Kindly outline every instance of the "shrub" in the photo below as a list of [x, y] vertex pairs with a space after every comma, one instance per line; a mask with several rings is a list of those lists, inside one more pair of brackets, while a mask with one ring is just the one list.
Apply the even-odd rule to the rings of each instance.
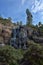
[[28, 50], [24, 55], [23, 62], [20, 64], [25, 65], [43, 65], [43, 46], [38, 45], [40, 44], [33, 43], [29, 43], [29, 47]]
[[0, 47], [0, 62], [1, 64], [10, 65], [19, 65], [18, 60], [19, 60], [23, 57], [22, 52], [22, 50], [18, 49], [19, 50], [12, 48], [14, 47], [8, 46], [3, 46], [5, 47]]

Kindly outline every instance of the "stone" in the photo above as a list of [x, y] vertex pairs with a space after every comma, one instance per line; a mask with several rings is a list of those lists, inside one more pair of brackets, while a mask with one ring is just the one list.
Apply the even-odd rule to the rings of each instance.
[[[27, 43], [27, 31], [22, 26], [19, 26], [18, 28], [12, 30], [12, 37], [11, 37], [11, 40], [12, 40], [13, 37], [13, 41], [10, 41], [10, 43], [12, 45], [12, 42], [14, 47], [16, 47], [16, 48], [22, 48], [22, 49], [26, 49], [26, 43]], [[14, 38], [16, 38], [15, 40]], [[18, 40], [17, 40], [18, 39]]]

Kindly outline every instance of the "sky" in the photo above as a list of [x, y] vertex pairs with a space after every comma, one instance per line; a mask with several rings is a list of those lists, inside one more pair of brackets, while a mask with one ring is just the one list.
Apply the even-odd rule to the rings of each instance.
[[23, 24], [27, 23], [26, 22], [26, 9], [28, 8], [32, 14], [33, 16], [33, 24], [39, 24], [37, 23], [41, 21], [43, 24], [43, 0], [0, 0], [0, 16], [3, 16], [1, 17], [6, 18], [11, 17], [12, 18], [12, 22], [22, 21]]

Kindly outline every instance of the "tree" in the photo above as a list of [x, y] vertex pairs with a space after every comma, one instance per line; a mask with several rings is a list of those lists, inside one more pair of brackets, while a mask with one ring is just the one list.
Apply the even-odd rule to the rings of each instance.
[[39, 28], [41, 26], [41, 22], [39, 22], [38, 24]]
[[32, 19], [33, 17], [30, 11], [28, 10], [30, 9], [26, 9], [27, 19], [27, 25], [32, 25]]
[[40, 24], [38, 28], [38, 30], [40, 34], [40, 36], [42, 36], [43, 38], [43, 24]]
[[22, 21], [20, 21], [20, 25], [22, 25]]
[[8, 17], [8, 19], [11, 23], [12, 18], [10, 17]]
[[17, 20], [17, 25], [22, 25], [22, 21], [18, 22]]
[[3, 20], [3, 18], [0, 14], [0, 20]]
[[21, 25], [20, 24], [17, 20], [17, 25]]

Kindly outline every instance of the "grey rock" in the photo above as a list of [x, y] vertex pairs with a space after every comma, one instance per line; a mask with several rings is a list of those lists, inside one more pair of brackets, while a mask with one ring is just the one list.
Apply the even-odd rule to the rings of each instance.
[[[12, 35], [10, 43], [10, 45], [12, 45], [17, 48], [19, 48], [26, 49], [27, 47], [26, 48], [27, 38], [27, 31], [22, 27], [17, 28], [12, 30]], [[18, 40], [17, 41], [17, 39], [18, 39]]]

